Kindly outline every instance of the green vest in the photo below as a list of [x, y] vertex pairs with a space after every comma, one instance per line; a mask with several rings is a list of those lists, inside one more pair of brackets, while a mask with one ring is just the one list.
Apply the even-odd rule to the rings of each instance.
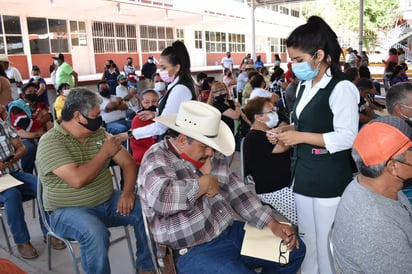
[[[292, 159], [292, 179], [294, 176], [294, 192], [305, 196], [323, 198], [328, 198], [340, 196], [352, 178], [351, 157], [350, 149], [331, 154], [324, 149], [326, 148], [303, 143], [297, 145], [294, 150], [294, 155]], [[294, 109], [293, 113], [296, 130], [302, 132], [325, 133], [333, 131], [333, 114], [329, 104], [329, 98], [335, 86], [340, 80], [333, 77], [325, 88], [321, 88], [307, 105], [303, 109], [298, 120], [296, 116], [296, 107], [300, 100], [305, 87], [301, 86]]]

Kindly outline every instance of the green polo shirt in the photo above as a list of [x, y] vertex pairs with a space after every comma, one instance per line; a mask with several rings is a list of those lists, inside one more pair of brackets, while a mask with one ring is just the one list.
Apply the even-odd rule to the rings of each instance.
[[49, 211], [64, 207], [94, 207], [108, 200], [113, 195], [113, 186], [112, 177], [109, 168], [109, 160], [105, 165], [95, 179], [89, 184], [81, 188], [74, 188], [53, 173], [54, 170], [66, 164], [74, 163], [81, 165], [91, 160], [98, 152], [106, 137], [104, 129], [100, 129], [94, 134], [81, 143], [61, 127], [57, 123], [54, 128], [48, 131], [40, 140], [38, 146], [37, 157], [40, 179], [43, 184], [43, 199], [45, 209]]
[[58, 68], [56, 72], [56, 84], [57, 88], [60, 84], [64, 83], [68, 83], [69, 84], [71, 88], [72, 88], [76, 87], [73, 85], [75, 85], [72, 74], [73, 70], [73, 69], [68, 63], [64, 62], [58, 67]]

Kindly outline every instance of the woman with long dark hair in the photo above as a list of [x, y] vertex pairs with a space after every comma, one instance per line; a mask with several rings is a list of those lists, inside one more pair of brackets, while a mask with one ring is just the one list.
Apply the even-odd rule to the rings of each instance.
[[[162, 80], [167, 83], [167, 91], [160, 101], [157, 112], [158, 116], [177, 113], [180, 105], [182, 102], [190, 100], [196, 100], [196, 97], [194, 89], [194, 82], [191, 76], [190, 67], [191, 69], [190, 56], [183, 42], [179, 41], [175, 41], [172, 45], [164, 49], [161, 54], [159, 61], [159, 74]], [[163, 135], [166, 131], [168, 127], [156, 122], [146, 126], [134, 129], [133, 134], [134, 138], [139, 139], [157, 135]], [[152, 111], [142, 111], [137, 114], [142, 121], [153, 119], [156, 113]]]
[[328, 246], [328, 236], [340, 198], [345, 188], [352, 179], [351, 156], [350, 152], [354, 139], [357, 134], [359, 117], [357, 107], [359, 100], [359, 93], [355, 85], [345, 79], [340, 67], [339, 61], [342, 51], [334, 31], [320, 17], [311, 16], [307, 23], [296, 28], [286, 40], [287, 51], [292, 63], [292, 69], [296, 76], [301, 81], [297, 89], [297, 99], [293, 111], [294, 126], [280, 128], [274, 131], [277, 135], [271, 141], [279, 141], [289, 146], [294, 146], [294, 155], [292, 163], [292, 175], [297, 209], [299, 232], [307, 247], [306, 256], [301, 269], [302, 273], [334, 273], [333, 264], [330, 260]]

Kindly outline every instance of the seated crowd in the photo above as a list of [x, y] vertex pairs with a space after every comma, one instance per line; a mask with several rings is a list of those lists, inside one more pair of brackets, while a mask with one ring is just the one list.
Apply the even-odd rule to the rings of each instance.
[[[237, 77], [232, 68], [224, 68], [220, 81], [201, 72], [195, 82], [191, 75], [189, 55], [183, 43], [176, 41], [162, 52], [159, 61], [160, 71], [146, 76], [148, 88], [140, 90], [127, 74], [122, 74], [110, 59], [103, 78], [97, 85], [97, 92], [63, 83], [58, 86], [58, 96], [53, 105], [45, 102], [37, 68], [33, 69], [33, 80], [23, 86], [21, 96], [0, 108], [1, 152], [0, 171], [22, 181], [23, 185], [0, 192], [10, 230], [19, 253], [25, 259], [37, 258], [38, 253], [31, 243], [22, 205], [24, 199], [36, 196], [37, 174], [44, 189], [43, 198], [47, 217], [53, 231], [59, 235], [79, 242], [82, 267], [85, 273], [111, 273], [108, 252], [110, 241], [109, 227], [132, 225], [136, 241], [136, 273], [154, 273], [155, 263], [151, 258], [143, 220], [147, 219], [160, 258], [166, 263], [171, 262], [177, 273], [285, 273], [307, 272], [312, 273], [332, 273], [338, 268], [345, 273], [408, 273], [412, 271], [412, 262], [409, 257], [412, 250], [412, 140], [412, 84], [401, 80], [402, 76], [394, 70], [391, 86], [387, 91], [385, 104], [374, 97], [380, 93], [365, 66], [351, 67], [344, 72], [338, 67], [339, 55], [334, 54], [332, 42], [329, 51], [320, 44], [311, 49], [301, 46], [301, 38], [313, 31], [309, 23], [296, 28], [286, 42], [291, 61], [286, 72], [278, 64], [270, 76], [260, 56], [256, 65], [250, 57], [244, 59]], [[279, 260], [275, 262], [241, 254], [245, 222], [261, 230], [266, 227], [281, 240]], [[232, 171], [229, 159], [236, 149], [241, 152], [242, 179]], [[114, 188], [109, 166], [114, 163], [121, 168], [122, 189]], [[318, 26], [318, 31], [335, 35], [319, 17], [310, 17], [309, 22]], [[52, 239], [52, 248], [61, 249], [66, 246], [57, 239]], [[280, 259], [286, 251], [290, 255], [286, 263]], [[40, 226], [44, 235], [48, 232], [40, 219]], [[381, 118], [384, 107], [389, 115]], [[307, 64], [311, 67], [309, 72], [302, 67]]]

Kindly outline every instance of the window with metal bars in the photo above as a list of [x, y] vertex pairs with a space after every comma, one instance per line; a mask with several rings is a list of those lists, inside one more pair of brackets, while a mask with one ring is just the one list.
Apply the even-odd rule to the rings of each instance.
[[21, 29], [20, 20], [18, 16], [0, 16], [0, 54], [24, 54], [24, 49]]
[[229, 40], [229, 51], [232, 52], [245, 52], [245, 35], [241, 34], [230, 33], [228, 34]]
[[160, 26], [156, 26], [140, 25], [140, 37], [141, 51], [147, 53], [161, 52], [165, 48], [173, 43], [174, 39], [173, 32], [173, 28]]
[[226, 39], [226, 33], [222, 32], [205, 31], [206, 52], [225, 52], [227, 51], [226, 44], [227, 40]]
[[87, 46], [87, 36], [85, 22], [83, 21], [70, 21], [70, 32], [71, 42], [72, 46]]
[[203, 48], [202, 39], [202, 31], [195, 31], [195, 48], [199, 49]]
[[27, 25], [29, 37], [30, 48], [31, 54], [44, 54], [55, 53], [68, 52], [69, 50], [67, 21], [60, 19], [54, 19], [31, 17], [27, 17]]
[[176, 29], [176, 39], [184, 43], [184, 30], [182, 29]]
[[133, 52], [137, 52], [137, 42], [136, 25], [117, 23], [96, 21], [91, 24], [92, 26], [93, 47], [95, 53], [109, 53], [126, 52], [130, 53]]

